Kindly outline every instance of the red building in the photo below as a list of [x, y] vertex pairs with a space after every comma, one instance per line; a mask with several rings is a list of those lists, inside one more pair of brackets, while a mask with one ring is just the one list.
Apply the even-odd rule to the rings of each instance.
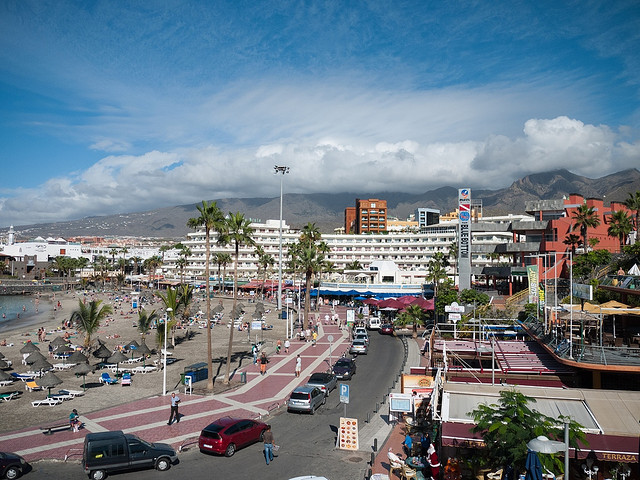
[[345, 233], [350, 234], [377, 233], [383, 232], [387, 230], [387, 204], [386, 200], [372, 199], [356, 199], [356, 207], [347, 207], [345, 210]]

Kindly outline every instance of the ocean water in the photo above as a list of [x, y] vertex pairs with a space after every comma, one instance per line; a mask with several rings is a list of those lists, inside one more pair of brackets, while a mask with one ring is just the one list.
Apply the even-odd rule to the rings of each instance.
[[36, 317], [49, 318], [51, 310], [51, 302], [48, 296], [24, 295], [0, 295], [0, 331], [17, 328], [23, 325], [32, 324]]

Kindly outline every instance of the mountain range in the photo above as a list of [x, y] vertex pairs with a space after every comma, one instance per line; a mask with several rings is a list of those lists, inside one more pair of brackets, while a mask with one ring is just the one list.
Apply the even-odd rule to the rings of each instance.
[[[603, 198], [607, 204], [612, 201], [624, 201], [631, 192], [640, 191], [640, 171], [633, 169], [626, 170], [595, 179], [577, 175], [561, 168], [553, 171], [528, 175], [512, 183], [509, 187], [495, 190], [475, 189], [470, 185], [473, 200], [482, 200], [483, 215], [516, 214], [525, 213], [525, 203], [534, 200], [558, 199], [575, 192], [587, 198]], [[405, 219], [419, 207], [439, 209], [443, 214], [452, 211], [457, 207], [458, 187], [445, 186], [419, 194], [396, 192], [370, 192], [326, 194], [285, 194], [283, 198], [283, 219], [292, 227], [299, 228], [313, 221], [323, 233], [332, 233], [334, 229], [344, 225], [344, 211], [346, 207], [355, 205], [356, 198], [376, 198], [387, 200], [388, 215]], [[151, 211], [88, 217], [77, 220], [14, 227], [18, 240], [24, 240], [38, 236], [47, 237], [101, 236], [106, 237], [120, 236], [183, 239], [190, 230], [186, 225], [189, 218], [198, 216], [197, 203], [156, 209]], [[268, 198], [229, 198], [215, 200], [223, 212], [241, 212], [248, 218], [261, 221], [279, 218], [280, 197]]]

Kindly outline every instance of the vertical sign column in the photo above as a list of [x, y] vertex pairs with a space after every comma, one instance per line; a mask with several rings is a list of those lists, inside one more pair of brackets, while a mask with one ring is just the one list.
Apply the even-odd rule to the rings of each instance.
[[471, 288], [471, 190], [467, 188], [458, 190], [459, 205], [458, 258], [459, 280], [459, 291]]

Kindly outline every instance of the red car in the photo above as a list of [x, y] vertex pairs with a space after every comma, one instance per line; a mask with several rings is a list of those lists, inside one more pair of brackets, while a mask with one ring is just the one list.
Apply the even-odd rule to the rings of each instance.
[[205, 453], [209, 453], [223, 454], [230, 458], [238, 449], [263, 440], [263, 434], [267, 427], [267, 424], [255, 420], [229, 417], [223, 417], [208, 425], [202, 430], [199, 439], [199, 447], [201, 452]]
[[394, 331], [394, 328], [392, 324], [383, 324], [379, 330], [380, 334], [391, 335], [393, 335]]

